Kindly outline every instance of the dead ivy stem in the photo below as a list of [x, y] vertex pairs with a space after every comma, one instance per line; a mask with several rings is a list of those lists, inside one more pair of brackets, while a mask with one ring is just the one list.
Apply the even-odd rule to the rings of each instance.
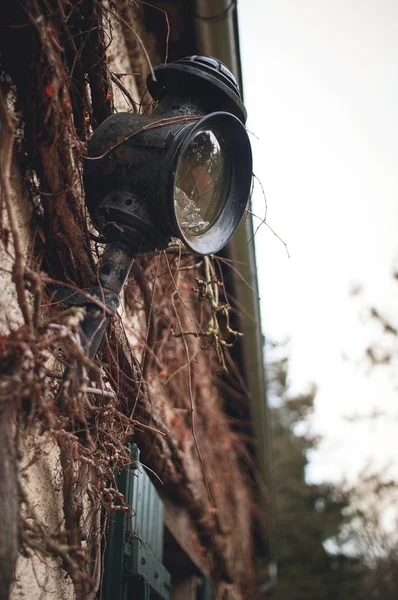
[[72, 557], [72, 553], [79, 549], [77, 548], [60, 542], [48, 532], [47, 528], [42, 522], [39, 517], [34, 506], [30, 501], [23, 487], [19, 484], [19, 493], [22, 502], [26, 507], [29, 519], [22, 519], [23, 530], [22, 531], [22, 542], [29, 547], [42, 552], [44, 547], [47, 551], [62, 559], [64, 567], [71, 577], [73, 581], [80, 583], [84, 582], [86, 583], [91, 582], [91, 578], [80, 570], [78, 562]]
[[157, 81], [152, 65], [149, 55], [144, 44], [142, 40], [138, 34], [125, 19], [114, 10], [112, 10], [105, 5], [106, 4], [101, 4], [100, 7], [109, 13], [116, 19], [131, 31], [131, 32], [135, 37], [142, 50], [145, 57], [147, 61], [148, 65], [153, 81]]
[[12, 200], [11, 172], [11, 168], [15, 134], [15, 122], [8, 109], [6, 100], [2, 94], [0, 94], [0, 119], [2, 123], [3, 132], [0, 150], [0, 178], [3, 195], [5, 201], [8, 218], [14, 245], [15, 257], [14, 271], [13, 278], [15, 283], [18, 300], [23, 316], [25, 322], [33, 335], [33, 323], [31, 313], [25, 291], [24, 284], [26, 269], [26, 264], [21, 241], [16, 213]]
[[[181, 337], [183, 343], [187, 359], [188, 375], [188, 382], [190, 403], [191, 415], [191, 429], [194, 442], [201, 465], [202, 472], [211, 505], [215, 508], [215, 505], [206, 471], [206, 465], [202, 455], [196, 433], [195, 423], [196, 417], [196, 412], [195, 403], [193, 395], [192, 374], [192, 367], [188, 345], [184, 336]], [[176, 290], [171, 297], [173, 307], [179, 326], [181, 332], [182, 330], [182, 323], [175, 304], [174, 297], [178, 292]]]
[[[206, 467], [200, 448], [196, 434], [195, 425], [196, 412], [195, 411], [195, 403], [193, 395], [192, 374], [192, 368], [191, 359], [187, 342], [184, 336], [182, 336], [183, 345], [186, 353], [188, 370], [188, 379], [191, 415], [191, 429], [194, 442], [201, 465], [202, 472], [211, 505], [215, 508], [215, 505], [206, 471]], [[194, 320], [188, 307], [184, 302], [178, 291], [177, 281], [180, 274], [179, 271], [179, 265], [178, 263], [177, 276], [177, 280], [173, 275], [168, 258], [166, 253], [164, 253], [168, 270], [174, 286], [175, 290], [171, 296], [171, 300], [173, 309], [181, 332], [182, 330], [182, 323], [176, 307], [174, 299], [176, 295], [187, 310], [187, 314], [194, 325]]]
[[107, 149], [103, 154], [93, 157], [85, 156], [84, 159], [93, 161], [96, 160], [101, 160], [107, 156], [110, 153], [128, 141], [135, 136], [144, 131], [150, 130], [170, 125], [188, 122], [198, 120], [202, 118], [202, 115], [193, 115], [191, 116], [182, 116], [163, 118], [157, 120], [153, 122], [151, 122], [127, 135], [122, 139]]
[[126, 97], [130, 103], [135, 112], [137, 112], [137, 109], [135, 107], [139, 106], [139, 103], [135, 101], [132, 95], [128, 89], [122, 82], [119, 77], [112, 72], [110, 72], [110, 77], [111, 79], [115, 84], [122, 92]]

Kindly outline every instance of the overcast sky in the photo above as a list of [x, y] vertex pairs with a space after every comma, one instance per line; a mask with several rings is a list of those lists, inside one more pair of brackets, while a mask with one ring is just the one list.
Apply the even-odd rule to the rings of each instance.
[[[263, 183], [268, 203], [267, 221], [289, 246], [290, 260], [282, 243], [263, 226], [256, 236], [263, 328], [268, 337], [278, 341], [289, 335], [291, 356], [290, 378], [294, 389], [300, 390], [312, 381], [318, 385], [314, 426], [325, 438], [312, 458], [309, 474], [314, 479], [355, 475], [369, 460], [380, 466], [396, 459], [398, 448], [398, 394], [389, 372], [370, 371], [362, 357], [366, 345], [380, 335], [379, 329], [363, 319], [366, 306], [375, 305], [397, 323], [398, 284], [390, 277], [398, 256], [398, 1], [391, 0], [241, 0], [238, 4], [245, 101], [249, 113], [248, 127], [259, 139], [252, 136], [255, 173]], [[356, 413], [367, 414], [375, 408], [386, 410], [387, 417], [355, 424], [348, 423], [344, 417]], [[254, 211], [264, 217], [264, 203], [258, 185], [254, 200]], [[360, 284], [364, 291], [358, 296], [350, 296], [350, 289]]]

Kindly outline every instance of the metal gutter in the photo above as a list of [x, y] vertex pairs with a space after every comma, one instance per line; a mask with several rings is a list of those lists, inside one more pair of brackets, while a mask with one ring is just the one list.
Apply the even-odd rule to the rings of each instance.
[[196, 41], [199, 51], [206, 55], [215, 57], [224, 62], [233, 73], [241, 85], [242, 83], [239, 44], [239, 39], [237, 33], [236, 6], [237, 2], [233, 0], [193, 0], [194, 12]]
[[[228, 257], [233, 260], [242, 277], [234, 275], [234, 292], [238, 303], [243, 309], [240, 319], [240, 330], [245, 333], [242, 342], [242, 354], [244, 377], [251, 396], [251, 412], [256, 440], [256, 460], [258, 470], [272, 497], [272, 468], [271, 427], [267, 402], [263, 348], [264, 342], [261, 330], [261, 323], [258, 290], [257, 272], [253, 236], [253, 221], [249, 215], [235, 234], [227, 248]], [[236, 0], [193, 0], [197, 51], [201, 54], [217, 58], [224, 62], [236, 77], [242, 90], [242, 75], [240, 59]], [[276, 568], [272, 550], [274, 534], [272, 523], [269, 528], [270, 542], [269, 571], [269, 579], [260, 586], [262, 590], [273, 588], [276, 582]], [[269, 514], [270, 505], [264, 502], [264, 509]]]

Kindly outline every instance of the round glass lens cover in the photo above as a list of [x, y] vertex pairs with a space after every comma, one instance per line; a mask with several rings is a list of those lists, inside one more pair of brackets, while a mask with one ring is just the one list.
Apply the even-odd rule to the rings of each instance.
[[175, 208], [178, 224], [185, 235], [201, 235], [213, 226], [220, 214], [224, 206], [226, 197], [229, 190], [230, 178], [228, 156], [224, 149], [224, 144], [220, 135], [209, 128], [196, 133], [182, 154], [177, 167], [175, 179], [174, 198]]

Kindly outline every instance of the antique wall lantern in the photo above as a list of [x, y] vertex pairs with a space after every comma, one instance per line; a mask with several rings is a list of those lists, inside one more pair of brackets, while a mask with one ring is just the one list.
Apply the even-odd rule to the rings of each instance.
[[[225, 65], [214, 58], [192, 56], [154, 68], [156, 80], [149, 76], [146, 85], [158, 105], [149, 116], [126, 113], [118, 113], [108, 118], [97, 128], [89, 142], [84, 169], [84, 184], [87, 206], [94, 225], [109, 244], [103, 255], [99, 271], [100, 288], [91, 290], [92, 294], [114, 311], [117, 306], [121, 290], [137, 253], [150, 252], [167, 248], [172, 238], [179, 238], [189, 249], [200, 254], [215, 253], [226, 245], [239, 225], [248, 202], [252, 176], [252, 158], [250, 144], [245, 128], [246, 113], [235, 78]], [[107, 320], [99, 307], [91, 303], [83, 324], [88, 354], [94, 356], [106, 328]]]
[[100, 125], [90, 140], [84, 172], [84, 182], [87, 206], [95, 225], [108, 241], [121, 241], [136, 252], [149, 252], [166, 248], [171, 237], [178, 237], [192, 250], [202, 254], [215, 253], [226, 245], [239, 224], [248, 201], [252, 175], [251, 148], [245, 128], [246, 114], [235, 78], [221, 62], [211, 58], [192, 56], [155, 68], [156, 82], [149, 76], [147, 83], [149, 91], [159, 104], [149, 117], [126, 112], [115, 114]]

